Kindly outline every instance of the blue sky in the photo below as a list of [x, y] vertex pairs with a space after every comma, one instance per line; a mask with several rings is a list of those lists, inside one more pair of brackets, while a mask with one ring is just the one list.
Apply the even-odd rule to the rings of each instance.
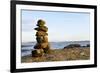
[[49, 41], [74, 41], [89, 40], [90, 38], [90, 14], [88, 13], [83, 13], [67, 12], [61, 12], [45, 11], [38, 11], [26, 10], [22, 10], [21, 15], [22, 13], [22, 42], [36, 41], [35, 37], [36, 39], [35, 33], [37, 32], [33, 29], [36, 27], [37, 22], [39, 19], [43, 19], [46, 23], [46, 25], [48, 28], [48, 37]]

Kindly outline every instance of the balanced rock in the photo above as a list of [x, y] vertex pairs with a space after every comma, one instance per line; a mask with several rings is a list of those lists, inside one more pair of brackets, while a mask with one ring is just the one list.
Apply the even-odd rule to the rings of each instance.
[[36, 36], [44, 36], [49, 34], [43, 31], [37, 31], [36, 34]]
[[40, 30], [46, 32], [48, 31], [48, 28], [45, 26], [40, 26], [36, 28], [35, 29], [35, 30], [40, 31]]
[[44, 55], [44, 50], [42, 49], [36, 49], [38, 50], [33, 50], [32, 53], [32, 57], [40, 57]]
[[40, 56], [37, 52], [39, 49], [44, 50], [40, 53], [46, 53], [50, 50], [50, 46], [48, 42], [48, 36], [47, 38], [48, 35], [47, 30], [48, 32], [48, 28], [45, 26], [43, 25], [45, 25], [45, 21], [41, 20], [38, 20], [37, 25], [38, 27], [34, 29], [37, 31], [36, 34], [36, 40], [37, 42], [35, 46], [34, 45], [35, 52], [32, 52], [32, 56], [36, 54], [37, 57], [39, 55]]
[[38, 19], [37, 26], [44, 26], [45, 25], [45, 21], [44, 21], [40, 19], [39, 21]]
[[44, 36], [38, 36], [36, 37], [37, 43], [43, 43], [44, 38], [42, 37]]

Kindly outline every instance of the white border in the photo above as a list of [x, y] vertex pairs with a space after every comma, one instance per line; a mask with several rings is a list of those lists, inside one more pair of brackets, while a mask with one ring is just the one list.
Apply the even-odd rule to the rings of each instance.
[[[92, 9], [76, 8], [72, 8], [68, 7], [64, 8], [66, 7], [57, 7], [43, 6], [39, 6], [31, 5], [33, 6], [29, 5], [16, 5], [16, 69], [29, 68], [35, 68], [44, 67], [48, 67], [63, 66], [68, 66], [77, 65], [81, 65], [94, 64], [94, 10]], [[21, 24], [21, 16], [20, 18], [21, 14], [21, 9], [37, 10], [41, 10], [52, 11], [64, 11], [69, 12], [67, 11], [74, 12], [89, 12], [90, 14], [90, 42], [91, 40], [90, 45], [91, 43], [90, 52], [90, 60], [85, 60], [71, 61], [67, 61], [53, 62], [43, 62], [35, 63], [37, 62], [31, 63], [21, 63], [21, 41], [20, 43], [21, 37], [20, 38], [21, 34], [20, 36], [21, 32], [21, 29], [20, 31], [21, 27], [20, 28]]]

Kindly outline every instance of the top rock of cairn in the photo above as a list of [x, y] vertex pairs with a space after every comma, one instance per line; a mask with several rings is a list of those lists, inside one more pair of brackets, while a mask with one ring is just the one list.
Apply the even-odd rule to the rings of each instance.
[[45, 21], [44, 21], [40, 19], [39, 21], [38, 19], [37, 26], [39, 27], [35, 28], [35, 30], [40, 31], [42, 31], [47, 32], [48, 30], [48, 29], [45, 25]]
[[41, 26], [40, 27], [45, 25], [45, 21], [40, 19], [39, 21], [38, 19], [37, 26]]

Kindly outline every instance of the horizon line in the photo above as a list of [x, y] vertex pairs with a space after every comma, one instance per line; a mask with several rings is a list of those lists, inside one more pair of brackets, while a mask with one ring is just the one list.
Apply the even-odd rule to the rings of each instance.
[[[68, 41], [48, 41], [51, 42], [70, 42], [73, 41], [71, 42], [83, 41], [91, 41], [89, 40], [70, 40]], [[27, 42], [37, 42], [35, 41], [24, 41], [24, 43]], [[23, 42], [22, 41], [22, 43], [23, 43]]]

